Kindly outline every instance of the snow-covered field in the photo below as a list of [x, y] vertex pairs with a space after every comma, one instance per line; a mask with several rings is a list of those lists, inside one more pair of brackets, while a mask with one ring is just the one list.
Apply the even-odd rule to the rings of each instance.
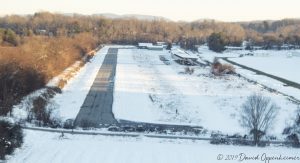
[[[215, 57], [229, 57], [229, 59], [240, 64], [262, 71], [294, 82], [299, 83], [300, 75], [298, 75], [298, 71], [300, 63], [300, 50], [290, 50], [286, 51], [286, 50], [281, 51], [271, 50], [259, 50], [251, 52], [246, 50], [230, 51], [226, 51], [222, 53], [216, 53], [212, 51], [208, 50], [208, 46], [202, 46], [198, 49], [200, 53], [199, 56], [205, 60], [212, 62]], [[294, 97], [300, 100], [300, 93], [299, 89], [293, 87], [289, 87], [285, 86], [285, 84], [281, 82], [266, 76], [258, 75], [254, 72], [240, 68], [239, 66], [235, 66], [238, 73], [250, 79], [286, 94]], [[250, 52], [254, 56], [245, 56], [240, 58], [239, 56], [245, 54], [249, 54]]]
[[[146, 122], [159, 123], [184, 124], [200, 125], [209, 130], [216, 130], [228, 133], [243, 133], [247, 132], [240, 126], [239, 121], [240, 108], [248, 96], [254, 93], [258, 93], [271, 98], [281, 107], [273, 129], [272, 134], [280, 135], [285, 127], [291, 121], [297, 106], [287, 100], [282, 96], [270, 93], [259, 86], [255, 85], [235, 76], [217, 77], [210, 76], [209, 68], [194, 67], [195, 71], [193, 75], [184, 74], [185, 66], [173, 62], [168, 51], [156, 51], [137, 49], [128, 49], [119, 51], [117, 68], [115, 82], [114, 103], [113, 110], [116, 118], [121, 119]], [[170, 60], [171, 65], [165, 65], [158, 57], [162, 55]]]
[[[137, 138], [121, 137], [94, 136], [76, 135], [65, 134], [65, 135], [62, 139], [60, 134], [35, 131], [25, 131], [25, 143], [22, 148], [17, 150], [7, 161], [9, 163], [83, 163], [95, 162], [112, 163], [199, 163], [203, 162], [208, 163], [238, 162], [239, 157], [232, 161], [225, 160], [226, 155], [239, 155], [242, 153], [249, 157], [255, 156], [259, 155], [259, 159], [264, 153], [268, 156], [299, 156], [299, 151], [292, 148], [278, 147], [269, 147], [265, 148], [232, 146], [216, 145], [212, 145], [207, 141], [176, 140], [160, 139], [156, 139], [141, 137]], [[241, 162], [250, 163], [265, 162], [260, 160], [243, 161]], [[283, 162], [292, 163], [300, 160], [293, 161], [290, 160], [286, 161], [270, 161], [273, 162]], [[224, 156], [221, 160], [216, 159], [222, 155]]]
[[231, 60], [241, 64], [261, 71], [289, 80], [293, 81], [297, 83], [300, 83], [300, 76], [298, 70], [300, 66], [300, 51], [274, 51], [272, 50], [268, 51], [264, 51], [260, 50], [262, 51], [254, 51], [254, 56], [248, 56], [237, 58], [232, 58]]
[[[230, 134], [247, 132], [240, 126], [239, 121], [240, 108], [248, 96], [254, 93], [260, 93], [273, 99], [281, 108], [272, 133], [273, 134], [279, 135], [288, 124], [293, 120], [295, 111], [297, 106], [288, 101], [282, 96], [270, 93], [262, 89], [260, 86], [252, 84], [235, 76], [217, 77], [210, 76], [209, 68], [194, 66], [195, 72], [191, 75], [184, 73], [185, 66], [175, 63], [172, 59], [168, 51], [159, 51], [136, 49], [119, 49], [118, 61], [115, 82], [115, 87], [113, 109], [114, 114], [117, 119], [156, 123], [179, 124], [186, 124], [202, 126], [209, 130], [216, 130]], [[55, 114], [65, 120], [71, 118], [75, 118], [90, 88], [110, 46], [106, 46], [100, 50], [90, 63], [87, 63], [64, 88], [62, 94], [58, 94], [51, 100], [56, 108], [57, 113]], [[242, 69], [237, 69], [238, 72], [252, 79], [258, 80], [261, 83], [287, 93], [296, 97], [300, 97], [300, 91], [294, 88], [289, 87], [285, 87], [279, 82], [264, 76], [256, 75], [249, 71]], [[208, 50], [207, 47], [202, 47], [199, 54], [193, 54], [204, 59], [212, 61], [215, 56], [238, 56], [238, 53], [227, 52], [224, 54], [218, 54]], [[170, 65], [166, 65], [159, 59], [160, 55], [170, 60]], [[20, 111], [16, 111], [17, 114], [27, 116]]]
[[[239, 115], [241, 106], [249, 95], [256, 92], [269, 97], [281, 107], [271, 133], [279, 137], [283, 130], [293, 119], [297, 106], [286, 99], [282, 96], [268, 92], [260, 87], [235, 76], [217, 77], [211, 76], [209, 67], [191, 66], [196, 71], [191, 75], [185, 73], [185, 66], [175, 63], [167, 51], [156, 51], [136, 49], [119, 49], [118, 62], [115, 80], [113, 111], [117, 119], [157, 123], [180, 124], [189, 124], [202, 126], [209, 130], [218, 130], [226, 134], [241, 133], [247, 133], [239, 124]], [[141, 136], [135, 137], [76, 135], [66, 134], [62, 137], [57, 133], [24, 130], [25, 136], [24, 145], [8, 158], [8, 163], [30, 163], [41, 162], [45, 163], [88, 162], [120, 163], [125, 162], [135, 163], [148, 162], [196, 163], [203, 162], [211, 163], [230, 162], [240, 162], [240, 154], [244, 153], [247, 157], [259, 156], [259, 160], [242, 160], [249, 163], [266, 162], [260, 158], [265, 155], [270, 156], [299, 156], [299, 151], [292, 148], [270, 146], [265, 148], [234, 146], [212, 145], [207, 141], [184, 140], [152, 138]], [[92, 62], [85, 65], [72, 80], [68, 82], [62, 93], [55, 96], [53, 100], [57, 107], [60, 115], [63, 119], [75, 118], [103, 61], [109, 47], [106, 46], [98, 52]], [[194, 54], [204, 59], [212, 61], [215, 56], [222, 56], [206, 49], [202, 49], [201, 54]], [[271, 83], [276, 82], [268, 78], [252, 74], [252, 78]], [[160, 59], [160, 55], [170, 60], [170, 65], [166, 65]], [[223, 56], [238, 56], [238, 53], [225, 53]], [[292, 163], [297, 161], [286, 160], [288, 161], [269, 161], [272, 162], [287, 162]], [[251, 72], [241, 69], [237, 69], [244, 74]], [[295, 93], [300, 91], [291, 89], [289, 93]], [[228, 157], [235, 160], [224, 160]], [[218, 156], [224, 156], [219, 161]]]
[[[300, 66], [300, 51], [255, 51], [253, 56], [249, 56], [238, 58], [230, 58], [230, 60], [249, 67], [280, 77], [300, 84], [300, 76], [298, 70]], [[236, 66], [239, 73], [245, 76], [250, 79], [258, 81], [260, 83], [268, 86], [279, 91], [294, 97], [300, 100], [300, 90], [296, 88], [292, 87], [288, 87], [283, 83], [271, 78], [262, 75], [258, 75], [254, 72], [239, 68], [240, 67]], [[295, 55], [289, 55], [293, 53]]]
[[239, 74], [240, 74], [248, 78], [249, 79], [256, 81], [259, 83], [269, 87], [286, 94], [290, 96], [292, 96], [299, 100], [300, 100], [300, 90], [296, 88], [287, 86], [283, 83], [279, 81], [263, 75], [259, 75], [252, 71], [247, 70], [239, 67], [240, 66], [234, 66]]

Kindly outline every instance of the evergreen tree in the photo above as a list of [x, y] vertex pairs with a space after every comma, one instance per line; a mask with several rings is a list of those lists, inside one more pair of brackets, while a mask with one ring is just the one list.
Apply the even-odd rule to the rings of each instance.
[[169, 42], [166, 49], [169, 50], [173, 49], [172, 48], [172, 43]]
[[4, 34], [4, 41], [5, 41], [15, 46], [17, 46], [19, 43], [19, 39], [15, 32], [13, 30], [9, 29], [7, 29]]
[[219, 53], [224, 51], [225, 50], [226, 40], [226, 39], [223, 33], [213, 33], [209, 36], [208, 41], [208, 45], [210, 50], [217, 52], [219, 52]]

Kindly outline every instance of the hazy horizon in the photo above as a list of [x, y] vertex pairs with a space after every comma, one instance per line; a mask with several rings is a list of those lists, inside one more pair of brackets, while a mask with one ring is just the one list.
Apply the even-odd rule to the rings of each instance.
[[288, 18], [300, 18], [300, 13], [297, 8], [300, 6], [300, 1], [296, 0], [264, 0], [263, 2], [259, 0], [200, 0], [173, 0], [172, 2], [165, 0], [117, 0], [112, 0], [108, 1], [102, 0], [87, 0], [83, 1], [75, 0], [66, 0], [62, 1], [54, 0], [46, 0], [42, 1], [36, 0], [30, 0], [24, 1], [12, 0], [8, 1], [0, 0], [2, 3], [0, 7], [0, 16], [15, 14], [21, 15], [30, 14], [41, 11], [46, 11], [58, 13], [75, 13], [87, 15], [107, 13], [120, 15], [129, 14], [147, 15], [164, 17], [174, 21], [192, 21], [202, 19], [213, 19], [223, 21], [228, 21], [232, 22], [241, 21], [270, 20], [276, 20]]

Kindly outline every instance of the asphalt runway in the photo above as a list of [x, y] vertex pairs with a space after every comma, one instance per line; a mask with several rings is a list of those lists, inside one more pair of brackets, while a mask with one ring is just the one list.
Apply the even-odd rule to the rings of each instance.
[[107, 53], [105, 57], [102, 65], [99, 70], [94, 82], [90, 89], [90, 90], [75, 120], [75, 126], [86, 127], [97, 127], [105, 125], [112, 125], [118, 123], [114, 116], [112, 112], [113, 96], [114, 84], [114, 80], [116, 69], [118, 49], [116, 48], [110, 48]]

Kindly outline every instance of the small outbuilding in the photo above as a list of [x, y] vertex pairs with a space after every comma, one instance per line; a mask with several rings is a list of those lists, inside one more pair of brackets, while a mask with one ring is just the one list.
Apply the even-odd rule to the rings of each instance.
[[261, 46], [252, 46], [251, 49], [254, 50], [263, 50], [263, 47]]
[[138, 48], [141, 49], [156, 50], [162, 50], [165, 48], [161, 45], [154, 45], [151, 43], [138, 43]]
[[225, 46], [225, 49], [231, 51], [240, 50], [244, 50], [245, 48], [244, 47], [234, 46]]
[[182, 64], [193, 64], [194, 61], [197, 61], [198, 57], [190, 55], [190, 54], [182, 50], [175, 48], [177, 49], [173, 49], [172, 48], [171, 53], [172, 58]]
[[147, 49], [152, 50], [162, 50], [165, 48], [163, 46], [157, 45], [151, 45], [153, 46], [148, 46]]
[[149, 46], [153, 46], [153, 44], [151, 43], [138, 43], [138, 48], [141, 49], [148, 49]]
[[167, 48], [168, 44], [165, 42], [156, 42], [156, 45], [159, 46], [163, 46], [163, 48]]

